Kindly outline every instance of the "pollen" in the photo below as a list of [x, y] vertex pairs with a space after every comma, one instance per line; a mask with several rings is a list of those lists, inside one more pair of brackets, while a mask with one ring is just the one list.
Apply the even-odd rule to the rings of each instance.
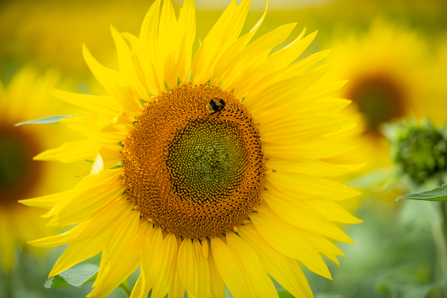
[[[200, 239], [220, 236], [230, 231], [245, 221], [260, 202], [260, 193], [264, 186], [265, 162], [259, 132], [250, 114], [240, 101], [229, 93], [208, 85], [188, 85], [184, 84], [167, 91], [147, 103], [143, 112], [134, 123], [134, 129], [128, 134], [123, 142], [123, 182], [126, 187], [126, 193], [140, 211], [141, 215], [168, 232], [178, 236]], [[210, 104], [217, 102], [219, 107], [210, 110]]]

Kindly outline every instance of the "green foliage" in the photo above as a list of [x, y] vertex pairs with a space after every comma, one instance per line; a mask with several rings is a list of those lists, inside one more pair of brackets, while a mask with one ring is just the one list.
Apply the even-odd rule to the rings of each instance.
[[46, 117], [34, 120], [23, 122], [22, 122], [15, 124], [16, 127], [19, 126], [27, 125], [32, 124], [53, 124], [57, 123], [61, 120], [63, 119], [72, 117], [77, 115], [60, 115], [58, 116], [54, 116]]
[[440, 187], [438, 187], [428, 191], [424, 191], [416, 193], [406, 195], [398, 197], [395, 202], [399, 201], [401, 199], [423, 200], [428, 201], [447, 201], [447, 184], [445, 184]]
[[49, 279], [45, 284], [45, 288], [51, 289], [68, 286], [72, 286], [80, 288], [83, 284], [90, 281], [94, 281], [99, 268], [97, 265], [91, 264], [81, 264], [73, 267]]
[[293, 298], [294, 296], [287, 291], [285, 289], [281, 290], [278, 289], [278, 294], [280, 298]]
[[440, 281], [427, 284], [421, 284], [414, 280], [410, 283], [408, 277], [404, 277], [409, 274], [401, 271], [399, 275], [385, 275], [381, 277], [378, 281], [377, 286], [377, 291], [387, 293], [392, 297], [418, 298], [425, 297], [432, 297], [428, 296], [434, 293], [438, 290], [447, 287], [447, 275], [446, 273]]

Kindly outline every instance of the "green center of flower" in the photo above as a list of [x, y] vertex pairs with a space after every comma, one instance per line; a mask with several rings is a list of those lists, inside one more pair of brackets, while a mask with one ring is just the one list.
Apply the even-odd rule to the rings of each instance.
[[243, 222], [260, 202], [260, 192], [263, 188], [265, 172], [264, 158], [258, 129], [247, 110], [232, 94], [222, 91], [218, 87], [182, 85], [168, 90], [147, 104], [145, 109], [134, 124], [135, 128], [131, 131], [123, 142], [123, 182], [126, 186], [126, 192], [144, 217], [165, 230], [178, 236], [193, 238], [216, 237], [231, 230]]
[[39, 175], [41, 168], [37, 163], [32, 162], [32, 158], [39, 150], [36, 148], [33, 137], [25, 132], [21, 128], [7, 127], [0, 127], [0, 146], [1, 150], [0, 159], [0, 204], [8, 204], [17, 202], [18, 199], [22, 199], [37, 183], [39, 179]]
[[368, 78], [354, 84], [351, 88], [349, 98], [356, 102], [358, 104], [360, 112], [364, 115], [367, 122], [367, 130], [376, 133], [378, 133], [380, 124], [405, 115], [404, 106], [404, 95], [402, 91], [394, 81], [386, 77], [378, 76], [369, 78]]
[[243, 172], [246, 168], [248, 164], [247, 151], [243, 150], [244, 146], [244, 142], [240, 132], [236, 126], [228, 123], [224, 123], [211, 119], [203, 121], [197, 121], [190, 123], [182, 130], [176, 136], [170, 146], [167, 166], [172, 169], [173, 184], [176, 190], [181, 196], [186, 197], [198, 198], [197, 202], [202, 203], [212, 201], [214, 197], [230, 191], [233, 186], [239, 184], [243, 176]]

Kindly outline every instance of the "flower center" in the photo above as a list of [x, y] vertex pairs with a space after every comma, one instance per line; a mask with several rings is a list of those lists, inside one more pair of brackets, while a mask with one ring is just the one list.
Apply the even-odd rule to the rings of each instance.
[[378, 76], [362, 80], [353, 86], [348, 97], [357, 103], [361, 112], [365, 115], [368, 127], [368, 131], [378, 133], [380, 124], [405, 115], [404, 104], [404, 95], [397, 84], [387, 77]]
[[191, 238], [215, 237], [231, 230], [246, 219], [260, 201], [260, 192], [263, 187], [265, 167], [263, 154], [259, 132], [248, 111], [232, 94], [222, 91], [218, 87], [182, 85], [164, 93], [148, 104], [142, 114], [134, 124], [134, 130], [130, 132], [124, 141], [123, 160], [124, 173], [123, 178], [129, 196], [144, 217], [165, 230], [176, 235]]
[[21, 128], [8, 127], [0, 125], [0, 146], [1, 150], [0, 159], [0, 204], [4, 205], [16, 203], [20, 199], [24, 198], [38, 183], [42, 168], [40, 164], [36, 162], [32, 162], [32, 157], [37, 154], [40, 150], [35, 141], [34, 136], [26, 132]]

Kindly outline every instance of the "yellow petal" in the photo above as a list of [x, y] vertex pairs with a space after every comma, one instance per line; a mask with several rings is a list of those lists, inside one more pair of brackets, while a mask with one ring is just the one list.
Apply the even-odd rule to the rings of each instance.
[[134, 116], [139, 116], [144, 108], [139, 99], [134, 93], [132, 89], [128, 83], [123, 81], [121, 81], [116, 83], [115, 87], [115, 91], [116, 97], [123, 110], [128, 114]]
[[172, 88], [176, 86], [179, 72], [179, 66], [177, 63], [177, 57], [179, 49], [179, 44], [181, 41], [177, 21], [171, 0], [164, 0], [160, 16], [159, 31], [159, 45], [160, 51], [164, 65], [165, 74], [164, 77], [168, 86]]
[[318, 199], [325, 198], [323, 199], [342, 200], [362, 194], [357, 191], [343, 184], [327, 179], [316, 177], [310, 177], [293, 173], [278, 172], [274, 172], [269, 174], [266, 178], [268, 182], [266, 187], [273, 186], [278, 191], [288, 195], [291, 197], [301, 199]]
[[158, 43], [159, 25], [159, 16], [161, 1], [157, 0], [151, 6], [144, 19], [140, 32], [140, 38], [145, 57], [146, 62], [144, 71], [146, 72], [147, 80], [152, 80], [157, 89], [157, 92], [150, 92], [153, 94], [158, 95], [161, 91], [165, 89], [164, 82], [164, 65], [163, 65]]
[[219, 238], [211, 238], [211, 248], [215, 264], [225, 284], [231, 293], [235, 298], [242, 297], [240, 298], [249, 297], [256, 297], [253, 289], [248, 279], [248, 277], [242, 264], [234, 252]]
[[304, 74], [300, 74], [289, 77], [285, 79], [280, 78], [280, 80], [274, 79], [264, 84], [261, 88], [257, 87], [250, 91], [245, 98], [244, 103], [248, 107], [253, 111], [265, 110], [266, 109], [274, 106], [292, 102], [296, 105], [298, 105], [302, 102], [306, 102], [301, 95], [311, 86], [315, 84], [327, 71], [328, 67], [327, 66], [321, 69], [315, 69]]
[[333, 262], [338, 266], [339, 264], [337, 256], [345, 257], [343, 253], [337, 246], [327, 239], [321, 235], [316, 233], [300, 229], [299, 232], [304, 238], [308, 240], [317, 251], [326, 257]]
[[274, 46], [283, 42], [290, 34], [293, 29], [296, 25], [296, 23], [281, 26], [270, 32], [265, 34], [254, 41], [245, 48], [239, 56], [235, 57], [235, 60], [231, 66], [225, 71], [225, 78], [222, 82], [221, 89], [229, 92], [233, 89], [237, 89], [240, 83], [241, 79], [245, 77], [265, 61]]
[[[137, 97], [146, 101], [149, 99], [149, 96], [143, 85], [141, 83], [133, 66], [133, 63], [131, 59], [131, 52], [127, 44], [120, 33], [111, 25], [111, 31], [116, 47], [120, 72], [121, 74], [132, 87], [132, 89]], [[137, 100], [133, 100], [129, 102], [133, 107], [134, 112], [137, 113], [141, 111], [141, 103]]]
[[122, 149], [114, 150], [107, 147], [103, 147], [101, 148], [100, 148], [93, 163], [92, 169], [90, 174], [95, 175], [99, 173], [109, 169], [118, 164], [122, 159], [122, 154], [117, 150], [121, 150]]
[[210, 276], [210, 288], [211, 294], [213, 298], [225, 298], [225, 287], [224, 282], [215, 263], [213, 254], [212, 249], [209, 251], [208, 262], [209, 260]]
[[275, 171], [276, 172], [287, 172], [296, 173], [304, 175], [320, 177], [336, 177], [344, 175], [355, 171], [363, 167], [366, 164], [361, 164], [345, 165], [335, 164], [319, 160], [308, 160], [292, 163], [286, 163], [276, 160], [268, 160], [266, 163], [267, 168]]
[[290, 77], [303, 74], [328, 55], [330, 51], [324, 51], [316, 53], [297, 62], [291, 64], [296, 59], [315, 37], [316, 31], [302, 40], [301, 39], [306, 29], [305, 28], [298, 38], [291, 44], [279, 51], [271, 55], [251, 73], [241, 78], [239, 84], [234, 93], [237, 98], [246, 96], [249, 91], [257, 86], [263, 86], [266, 84], [271, 84]]
[[53, 207], [67, 196], [70, 194], [71, 190], [67, 191], [66, 191], [53, 194], [34, 198], [23, 200], [19, 200], [18, 202], [28, 206], [36, 207], [40, 208], [49, 209], [53, 208]]
[[155, 260], [154, 269], [155, 274], [154, 279], [153, 287], [151, 297], [158, 298], [162, 298], [168, 293], [170, 285], [174, 279], [176, 271], [177, 263], [177, 242], [175, 236], [172, 234], [168, 234], [164, 240], [158, 252]]
[[43, 160], [47, 161], [52, 160], [67, 163], [88, 159], [94, 157], [99, 149], [100, 145], [94, 141], [90, 140], [82, 140], [78, 141], [74, 141], [68, 142], [64, 144], [58, 148], [52, 149], [47, 150], [41, 153], [34, 157], [34, 160]]
[[[266, 62], [265, 66], [271, 67], [271, 72], [273, 72], [286, 67], [293, 63], [304, 51], [316, 37], [317, 31], [310, 34], [303, 38], [306, 31], [305, 27], [298, 37], [292, 42], [280, 50], [270, 55]], [[295, 63], [302, 62], [300, 61]]]
[[168, 293], [168, 297], [179, 298], [183, 298], [185, 295], [185, 287], [180, 279], [179, 275], [177, 270], [176, 269], [175, 280], [172, 281], [171, 286]]
[[[123, 217], [118, 218], [115, 222], [117, 228], [111, 232], [110, 236], [104, 244], [103, 252], [101, 259], [100, 270], [106, 266], [110, 262], [112, 262], [121, 257], [122, 255], [127, 253], [126, 249], [129, 245], [128, 244], [133, 242], [138, 230], [140, 217], [140, 213], [138, 210], [134, 210], [131, 212], [126, 212]], [[100, 280], [104, 275], [107, 276], [106, 272], [97, 275]]]
[[264, 239], [267, 242], [273, 246], [278, 251], [291, 258], [296, 259], [303, 263], [307, 268], [315, 273], [332, 280], [329, 270], [321, 257], [315, 248], [311, 244], [296, 228], [282, 220], [277, 216], [266, 206], [261, 205], [257, 208], [258, 214], [253, 213], [250, 217], [256, 229]]
[[316, 116], [332, 116], [347, 107], [351, 102], [351, 100], [336, 98], [325, 97], [325, 98], [319, 100], [314, 102], [311, 106], [306, 107], [306, 108], [299, 111], [304, 114]]
[[84, 228], [88, 226], [89, 222], [84, 222], [65, 232], [57, 235], [42, 238], [28, 242], [28, 244], [38, 247], [47, 247], [47, 248], [59, 246], [71, 243], [78, 239], [81, 233], [83, 232]]
[[201, 246], [200, 241], [194, 240], [193, 245], [195, 255], [197, 263], [198, 275], [198, 280], [199, 280], [197, 296], [195, 297], [210, 297], [211, 293], [210, 286], [210, 272], [208, 259], [203, 253], [202, 246], [208, 245], [207, 240], [203, 240]]
[[306, 203], [314, 208], [327, 219], [333, 221], [342, 223], [353, 224], [363, 222], [363, 221], [357, 218], [344, 209], [339, 205], [335, 202], [328, 200], [310, 200], [306, 202]]
[[353, 119], [349, 118], [321, 117], [305, 117], [295, 118], [286, 116], [264, 124], [259, 125], [260, 134], [261, 134], [263, 142], [276, 144], [278, 140], [283, 140], [291, 142], [296, 142], [302, 139], [318, 137], [337, 130], [347, 124], [352, 123]]
[[[170, 288], [168, 292], [168, 297], [177, 298], [183, 298], [185, 294], [185, 287], [183, 283], [180, 278], [178, 271], [176, 267], [175, 279], [172, 282]], [[179, 249], [182, 242], [182, 241], [180, 237], [176, 237], [177, 245]], [[177, 254], [177, 267], [178, 265], [179, 259], [178, 261], [179, 256]]]
[[258, 254], [243, 240], [238, 236], [231, 232], [227, 232], [226, 237], [228, 246], [237, 256], [245, 270], [255, 293], [255, 297], [279, 297], [275, 287], [273, 283], [267, 274], [263, 266], [260, 261]]
[[195, 38], [196, 32], [196, 24], [195, 5], [193, 0], [186, 0], [184, 3], [179, 15], [178, 25], [178, 29], [184, 33], [180, 33], [180, 35], [184, 41], [181, 46], [178, 52], [179, 75], [181, 82], [187, 82], [190, 72], [191, 68], [192, 54], [192, 49]]
[[68, 269], [77, 264], [98, 254], [102, 249], [106, 234], [102, 234], [101, 237], [97, 237], [90, 239], [86, 239], [78, 241], [72, 243], [66, 248], [53, 267], [50, 273], [48, 278], [52, 277]]
[[185, 239], [180, 246], [178, 253], [177, 269], [180, 278], [187, 291], [193, 295], [193, 296], [198, 297], [199, 287], [199, 283], [198, 266], [194, 249], [191, 239]]
[[[250, 32], [239, 38], [224, 51], [215, 66], [214, 71], [211, 78], [215, 78], [218, 83], [222, 80], [222, 75], [235, 60], [237, 56], [239, 56], [249, 42], [255, 34], [265, 19], [267, 11], [268, 5], [268, 1], [264, 13], [261, 18], [257, 23], [250, 31]], [[235, 97], [238, 98], [244, 97], [234, 93]]]
[[302, 102], [314, 101], [318, 99], [321, 99], [328, 96], [332, 96], [333, 94], [341, 89], [346, 85], [348, 81], [340, 81], [338, 82], [332, 83], [325, 85], [316, 84], [305, 91], [304, 91], [300, 97]]
[[[205, 84], [211, 77], [216, 62], [229, 45], [235, 41], [243, 27], [244, 21], [241, 17], [238, 17], [237, 10], [237, 4], [235, 0], [233, 0], [223, 13], [219, 19], [201, 44], [193, 59], [192, 66], [192, 75], [196, 84]], [[250, 5], [250, 0], [244, 0], [241, 4], [244, 8]], [[249, 9], [247, 8], [240, 11], [239, 16], [243, 16], [243, 13]], [[234, 21], [238, 18], [238, 22]]]
[[50, 93], [55, 97], [70, 104], [96, 115], [104, 115], [110, 118], [116, 117], [119, 113], [119, 107], [114, 98], [109, 96], [98, 96], [83, 94], [73, 93], [55, 89], [50, 89]]
[[111, 96], [116, 98], [116, 83], [123, 80], [120, 74], [116, 70], [110, 69], [102, 65], [92, 56], [90, 52], [84, 44], [83, 46], [83, 55], [86, 62], [96, 79], [105, 89]]
[[105, 241], [112, 231], [118, 229], [117, 222], [122, 217], [132, 210], [132, 205], [124, 199], [116, 201], [105, 208], [94, 218], [79, 229], [79, 233], [74, 242], [69, 245], [57, 261], [50, 273], [50, 277], [68, 269], [74, 265], [95, 255], [103, 249]]
[[102, 210], [112, 202], [121, 196], [125, 189], [118, 179], [120, 175], [121, 171], [117, 170], [111, 170], [101, 175], [90, 177], [85, 177], [72, 191], [67, 197], [47, 213], [43, 217], [48, 217], [53, 216], [48, 223], [49, 226], [63, 226], [78, 223], [89, 219]]
[[313, 295], [307, 280], [296, 261], [287, 257], [275, 249], [263, 239], [261, 235], [255, 229], [252, 224], [248, 224], [239, 228], [239, 234], [259, 255], [264, 266], [269, 274], [289, 292], [296, 297], [313, 297]]
[[352, 239], [347, 236], [339, 227], [327, 220], [314, 209], [305, 203], [307, 201], [289, 198], [285, 198], [280, 195], [275, 195], [269, 191], [265, 191], [262, 195], [268, 205], [273, 212], [282, 219], [290, 224], [302, 229], [308, 230], [345, 243], [353, 243]]
[[[127, 214], [116, 222], [117, 229], [113, 231], [105, 242], [101, 258], [100, 266], [96, 280], [93, 286], [94, 290], [88, 295], [91, 297], [104, 297], [108, 294], [134, 271], [135, 271], [139, 264], [139, 260], [137, 252], [139, 248], [134, 246], [133, 245], [139, 226], [140, 216], [139, 212], [134, 211]], [[118, 267], [119, 263], [120, 264], [125, 266]], [[125, 254], [126, 258], [122, 258]], [[131, 256], [128, 254], [134, 254]]]
[[315, 138], [302, 140], [284, 139], [277, 139], [274, 144], [266, 142], [263, 147], [267, 158], [283, 159], [297, 161], [305, 159], [309, 159], [314, 160], [327, 158], [351, 152], [357, 148], [357, 147], [337, 141], [321, 137], [317, 137]]
[[152, 266], [152, 262], [154, 251], [157, 252], [160, 244], [162, 240], [161, 233], [159, 237], [152, 237], [154, 234], [154, 229], [152, 223], [149, 223], [144, 217], [140, 222], [140, 226], [137, 237], [142, 240], [137, 255], [139, 256], [141, 273], [136, 283], [133, 288], [130, 298], [145, 298], [148, 294], [152, 287], [152, 279], [151, 281], [153, 271]]
[[150, 229], [145, 237], [147, 238], [145, 245], [141, 249], [141, 270], [145, 277], [143, 284], [144, 284], [144, 291], [141, 292], [146, 294], [141, 298], [144, 298], [153, 286], [154, 279], [157, 273], [155, 270], [155, 263], [158, 256], [158, 253], [162, 245], [163, 241], [162, 231], [159, 227], [155, 227], [157, 228]]
[[143, 47], [139, 39], [135, 36], [131, 34], [127, 33], [122, 33], [123, 37], [131, 44], [133, 53], [132, 54], [132, 60], [135, 70], [141, 82], [149, 93], [157, 95], [165, 88], [161, 89], [160, 88], [157, 70], [153, 68], [153, 61], [151, 61], [151, 57], [148, 56]]
[[68, 246], [55, 264], [49, 276], [54, 276], [78, 263], [96, 255], [103, 249], [104, 243], [111, 232], [117, 228], [116, 222], [120, 217], [124, 216], [127, 212], [131, 212], [131, 206], [126, 200], [119, 200], [112, 204], [111, 204], [94, 218], [79, 229], [79, 233], [75, 241]]

